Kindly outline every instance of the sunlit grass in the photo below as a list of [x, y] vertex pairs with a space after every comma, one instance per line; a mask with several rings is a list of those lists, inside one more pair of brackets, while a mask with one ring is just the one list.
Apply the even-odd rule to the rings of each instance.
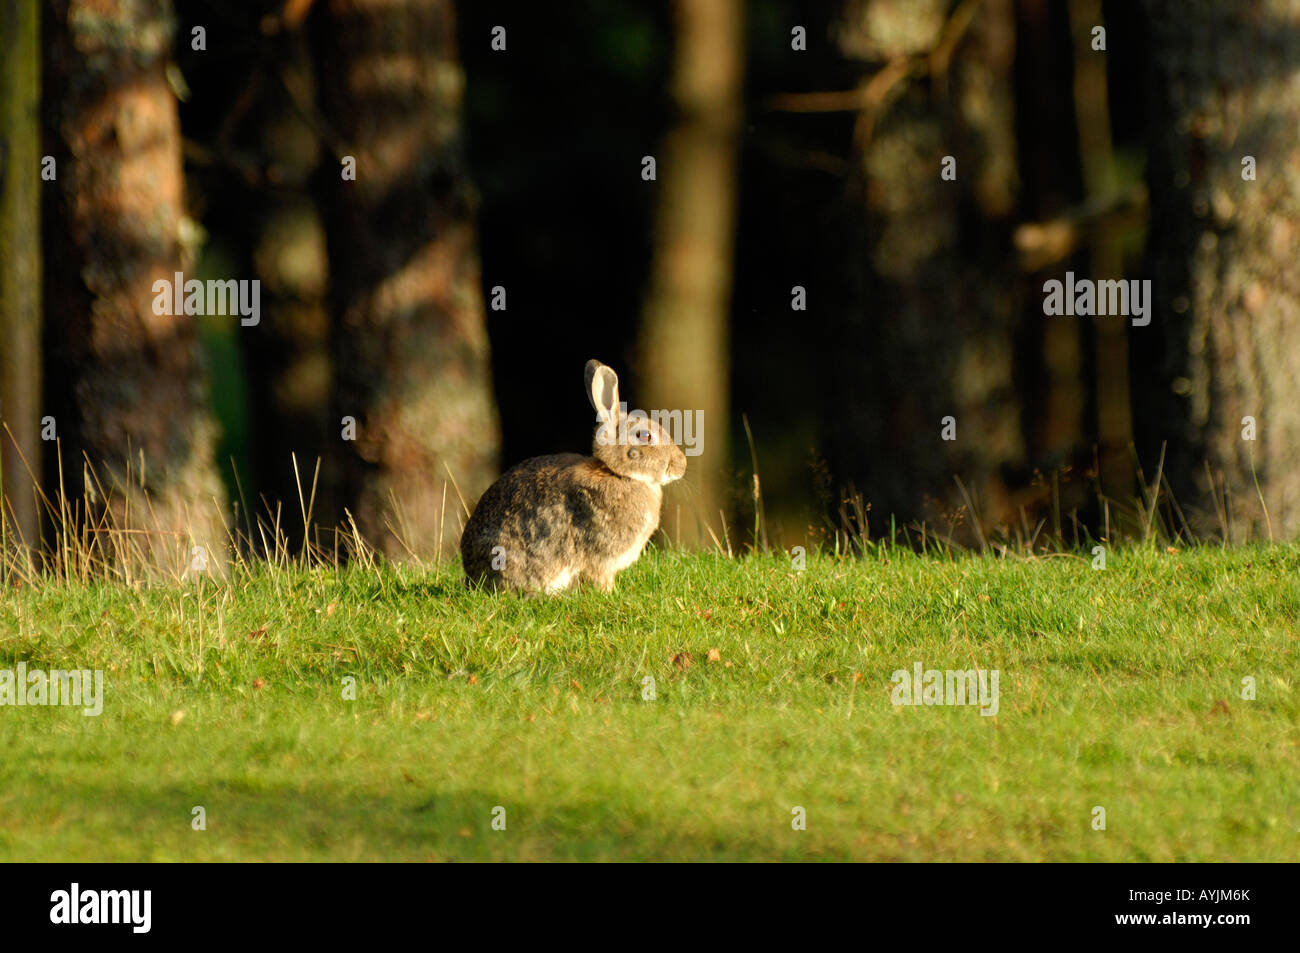
[[[98, 719], [70, 709], [0, 707], [0, 859], [736, 859], [1293, 860], [1300, 854], [1300, 704], [1296, 690], [1300, 547], [1117, 550], [1099, 572], [1084, 557], [947, 559], [888, 549], [862, 560], [810, 556], [802, 573], [785, 556], [738, 559], [653, 551], [620, 577], [616, 591], [526, 600], [465, 590], [457, 567], [306, 568], [255, 563], [231, 567], [228, 580], [145, 586], [68, 582], [11, 588], [0, 602], [0, 666], [104, 669], [107, 698]], [[890, 675], [919, 661], [927, 668], [1000, 670], [999, 714], [984, 718], [975, 707], [893, 707]], [[191, 829], [193, 807], [206, 809], [207, 830]], [[1106, 808], [1106, 831], [1092, 830], [1093, 808]], [[806, 810], [807, 830], [792, 830], [793, 808]], [[492, 829], [494, 807], [505, 808], [506, 830]], [[1241, 698], [1245, 677], [1254, 678], [1256, 699]], [[355, 678], [356, 700], [344, 700], [345, 677]]]

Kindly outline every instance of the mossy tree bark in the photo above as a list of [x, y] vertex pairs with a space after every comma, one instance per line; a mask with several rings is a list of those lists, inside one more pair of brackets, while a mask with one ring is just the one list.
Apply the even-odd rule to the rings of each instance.
[[[336, 141], [321, 173], [335, 317], [336, 430], [343, 416], [356, 418], [356, 441], [341, 441], [344, 491], [362, 534], [391, 556], [453, 554], [463, 518], [456, 488], [470, 507], [496, 474], [500, 430], [493, 397], [471, 189], [461, 137], [463, 74], [456, 55], [453, 5], [447, 0], [329, 0], [317, 13], [322, 110]], [[342, 178], [343, 157], [355, 159], [355, 181]]]
[[[1300, 235], [1300, 105], [1294, 82], [1300, 69], [1300, 3], [1295, 0], [1143, 0], [1150, 40], [1151, 141], [1148, 179], [1152, 209], [1149, 254], [1155, 301], [1151, 325], [1134, 329], [1133, 379], [1147, 385], [1139, 397], [1143, 461], [1154, 461], [1164, 440], [1169, 442], [1166, 470], [1195, 531], [1245, 537], [1294, 538], [1300, 529], [1300, 270], [1296, 266]], [[1244, 417], [1255, 418], [1256, 440], [1245, 439]], [[1256, 179], [1243, 178], [1245, 157], [1254, 158]]]
[[[85, 490], [83, 459], [93, 466], [108, 500], [92, 491], [93, 506], [111, 506], [116, 526], [149, 533], [116, 539], [168, 566], [201, 565], [221, 554], [227, 538], [222, 522], [224, 493], [213, 458], [215, 424], [209, 410], [194, 316], [155, 314], [153, 283], [172, 279], [192, 262], [182, 238], [184, 194], [177, 101], [166, 76], [175, 21], [169, 0], [52, 0], [46, 6], [45, 114], [50, 151], [57, 161], [57, 183], [49, 183], [45, 218], [47, 397], [61, 438], [65, 485], [76, 498]], [[201, 561], [190, 557], [197, 545], [205, 549]]]

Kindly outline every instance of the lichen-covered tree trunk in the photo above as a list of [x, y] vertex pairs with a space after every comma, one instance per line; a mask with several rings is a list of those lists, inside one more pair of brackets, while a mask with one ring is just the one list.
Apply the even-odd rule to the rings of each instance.
[[194, 316], [155, 314], [153, 282], [183, 273], [190, 260], [182, 241], [183, 187], [180, 134], [176, 98], [166, 76], [175, 21], [169, 0], [52, 0], [46, 7], [45, 113], [49, 146], [57, 162], [57, 181], [48, 183], [45, 234], [47, 393], [62, 444], [64, 483], [72, 496], [81, 496], [84, 458], [100, 476], [93, 500], [113, 507], [112, 525], [139, 533], [112, 539], [167, 566], [190, 565], [194, 546], [205, 548], [196, 568], [219, 556], [227, 539], [222, 522], [223, 491], [213, 459], [215, 424], [209, 411]]
[[[847, 266], [863, 273], [857, 311], [844, 322], [843, 353], [858, 357], [861, 372], [838, 382], [841, 439], [854, 441], [836, 453], [851, 462], [857, 488], [871, 504], [873, 532], [895, 515], [903, 522], [924, 520], [944, 532], [967, 502], [953, 478], [961, 477], [984, 524], [1005, 524], [1015, 512], [1007, 472], [1026, 464], [1013, 371], [1013, 333], [1019, 307], [1017, 276], [1006, 250], [1018, 194], [1011, 73], [1014, 59], [1014, 21], [1011, 0], [983, 2], [966, 27], [949, 22], [952, 5], [946, 0], [854, 0], [846, 5], [836, 37], [844, 56], [867, 63], [866, 76], [875, 82], [858, 122], [851, 194], [860, 204], [863, 230]], [[929, 75], [916, 75], [917, 58], [946, 50], [950, 62], [931, 55]], [[979, 539], [968, 513], [955, 537], [969, 543]], [[955, 178], [942, 178], [947, 156]]]
[[737, 191], [737, 159], [743, 67], [743, 14], [741, 0], [677, 0], [674, 6], [675, 47], [671, 89], [676, 115], [656, 158], [656, 179], [659, 189], [651, 280], [638, 342], [634, 406], [644, 410], [678, 410], [694, 415], [701, 454], [691, 456], [687, 478], [694, 497], [677, 512], [664, 514], [665, 528], [686, 544], [709, 543], [704, 527], [713, 527], [718, 540], [723, 538], [723, 520], [730, 521], [734, 502], [727, 494], [730, 471], [730, 377], [729, 316]]
[[34, 3], [0, 2], [0, 422], [8, 425], [9, 434], [0, 426], [0, 521], [7, 524], [6, 535], [17, 531], [28, 546], [39, 543], [38, 513], [32, 478], [40, 479], [41, 458], [38, 426], [41, 391], [40, 358], [41, 303], [39, 82], [40, 78], [39, 9]]
[[[1149, 253], [1155, 301], [1151, 325], [1134, 329], [1134, 380], [1148, 382], [1138, 412], [1146, 459], [1154, 459], [1162, 439], [1170, 442], [1166, 466], [1176, 493], [1198, 532], [1222, 532], [1221, 509], [1227, 492], [1228, 536], [1260, 538], [1270, 530], [1275, 538], [1293, 538], [1300, 529], [1300, 225], [1300, 102], [1295, 81], [1300, 72], [1300, 3], [1295, 0], [1143, 0], [1150, 37], [1151, 149], [1148, 174], [1152, 213]], [[1247, 418], [1255, 420], [1255, 440], [1250, 439]]]
[[[499, 444], [474, 225], [473, 198], [461, 135], [463, 74], [456, 56], [453, 6], [448, 0], [328, 0], [317, 13], [322, 110], [335, 141], [323, 172], [326, 227], [336, 320], [337, 427], [344, 416], [356, 419], [356, 440], [341, 440], [344, 492], [362, 533], [390, 556], [452, 554], [463, 518], [456, 487], [470, 507], [495, 474]], [[347, 158], [355, 161], [355, 181], [343, 178]]]

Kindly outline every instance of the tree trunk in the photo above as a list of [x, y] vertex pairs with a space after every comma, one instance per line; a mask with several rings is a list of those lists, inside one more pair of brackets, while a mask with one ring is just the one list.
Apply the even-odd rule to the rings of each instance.
[[[849, 187], [862, 213], [861, 240], [850, 251], [850, 267], [864, 272], [856, 313], [846, 319], [841, 353], [859, 356], [859, 372], [838, 384], [841, 457], [851, 461], [859, 489], [872, 505], [872, 532], [880, 531], [894, 514], [901, 523], [923, 520], [944, 535], [954, 525], [957, 539], [971, 544], [981, 538], [968, 507], [973, 504], [983, 525], [1007, 524], [1014, 512], [1008, 471], [1025, 467], [1025, 450], [1013, 372], [1013, 338], [1022, 291], [1007, 248], [1018, 195], [1013, 99], [1014, 17], [1010, 0], [958, 5], [951, 18], [948, 0], [855, 0], [847, 4], [836, 36], [844, 56], [871, 64], [864, 80], [872, 102], [859, 113], [855, 134], [855, 173]], [[950, 60], [924, 76], [915, 75], [918, 58], [946, 48]], [[955, 160], [955, 180], [941, 178], [946, 156]]]
[[[299, 491], [308, 502], [318, 459], [322, 461], [310, 522], [329, 528], [340, 522], [338, 472], [331, 448], [336, 447], [340, 430], [332, 420], [333, 371], [328, 300], [329, 269], [323, 220], [310, 184], [321, 157], [321, 144], [304, 111], [316, 109], [314, 67], [304, 31], [289, 28], [274, 38], [275, 48], [256, 114], [257, 152], [264, 162], [265, 176], [248, 194], [255, 212], [248, 222], [253, 268], [262, 285], [263, 321], [241, 339], [248, 368], [252, 405], [260, 409], [251, 421], [253, 458], [259, 491], [272, 507], [282, 506], [281, 524], [295, 549], [299, 541]], [[282, 0], [267, 3], [268, 14], [283, 7]]]
[[680, 410], [693, 413], [701, 454], [691, 456], [686, 479], [695, 497], [676, 514], [670, 493], [664, 516], [665, 530], [689, 543], [708, 543], [707, 527], [713, 527], [720, 541], [735, 502], [727, 497], [730, 472], [730, 388], [729, 319], [737, 185], [737, 160], [743, 66], [743, 12], [740, 0], [678, 0], [675, 4], [675, 56], [671, 85], [676, 115], [656, 158], [656, 180], [660, 189], [651, 280], [638, 342], [634, 406], [643, 410]]
[[41, 457], [39, 434], [41, 386], [40, 361], [41, 293], [40, 222], [40, 164], [39, 97], [40, 81], [39, 8], [35, 3], [0, 2], [0, 422], [7, 425], [11, 434], [0, 427], [0, 520], [6, 540], [15, 530], [29, 546], [39, 543], [38, 511], [32, 478], [40, 479]]
[[[461, 140], [463, 75], [456, 56], [453, 7], [449, 0], [330, 0], [319, 13], [322, 105], [338, 151], [324, 166], [326, 225], [336, 318], [337, 428], [344, 416], [356, 418], [356, 440], [344, 442], [345, 492], [363, 535], [391, 556], [453, 554], [463, 520], [458, 495], [470, 506], [494, 476], [499, 449], [499, 428], [494, 404], [472, 207], [474, 199]], [[343, 157], [355, 158], [355, 182], [342, 179]]]
[[[1144, 461], [1155, 461], [1162, 439], [1171, 444], [1165, 466], [1180, 502], [1198, 532], [1225, 532], [1232, 538], [1294, 538], [1300, 529], [1300, 271], [1295, 267], [1300, 240], [1300, 103], [1293, 80], [1300, 69], [1300, 3], [1295, 0], [1144, 0], [1150, 34], [1152, 114], [1149, 171], [1152, 212], [1149, 252], [1155, 301], [1151, 325], [1134, 329], [1134, 380], [1149, 382], [1142, 403]], [[1256, 180], [1244, 180], [1244, 157], [1256, 162]], [[1246, 417], [1254, 418], [1257, 440], [1245, 439]], [[1227, 518], [1219, 515], [1226, 492]]]
[[[1126, 503], [1135, 497], [1135, 476], [1131, 454], [1132, 431], [1128, 344], [1129, 320], [1127, 316], [1099, 316], [1093, 319], [1094, 342], [1097, 457], [1097, 479], [1105, 496]], [[1102, 0], [1069, 0], [1068, 9], [1074, 46], [1074, 102], [1085, 199], [1104, 202], [1118, 193], [1118, 179], [1112, 143], [1106, 55], [1092, 48], [1092, 29], [1103, 24]], [[1089, 240], [1089, 264], [1093, 280], [1120, 280], [1124, 272], [1123, 235], [1116, 229], [1095, 228]]]
[[147, 534], [109, 537], [116, 544], [170, 567], [201, 567], [224, 551], [223, 491], [213, 459], [215, 425], [208, 408], [194, 316], [155, 314], [153, 282], [184, 271], [192, 259], [181, 237], [184, 213], [181, 141], [176, 100], [166, 75], [175, 20], [168, 0], [53, 0], [47, 5], [46, 114], [48, 134], [57, 163], [57, 186], [49, 185], [45, 222], [48, 397], [61, 438], [65, 483], [74, 497], [82, 495], [83, 453], [100, 477], [93, 499], [111, 508], [111, 525]]

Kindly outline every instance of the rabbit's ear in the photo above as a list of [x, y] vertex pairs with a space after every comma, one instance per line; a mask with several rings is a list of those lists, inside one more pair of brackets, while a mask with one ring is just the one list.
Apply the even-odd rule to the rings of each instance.
[[594, 408], [602, 420], [613, 421], [618, 420], [619, 396], [617, 375], [611, 368], [594, 359], [587, 362], [585, 376], [589, 398]]

